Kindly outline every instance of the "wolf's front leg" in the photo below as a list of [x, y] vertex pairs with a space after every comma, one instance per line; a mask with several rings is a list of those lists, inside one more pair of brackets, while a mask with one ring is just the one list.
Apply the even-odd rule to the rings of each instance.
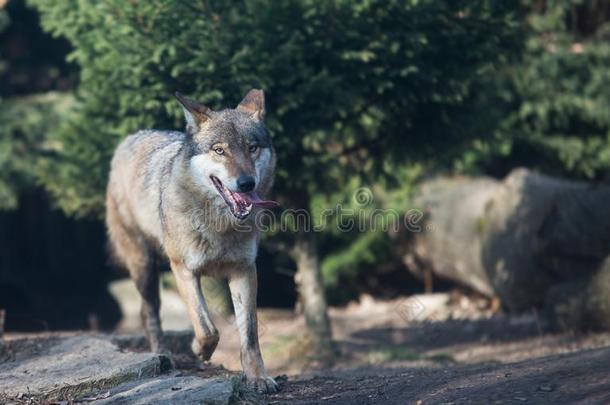
[[279, 388], [278, 384], [270, 377], [266, 373], [260, 350], [258, 338], [256, 306], [257, 287], [256, 268], [253, 264], [252, 266], [242, 269], [236, 269], [229, 277], [229, 284], [235, 312], [236, 321], [240, 336], [241, 344], [241, 358], [242, 368], [248, 381], [257, 391], [266, 393], [271, 392], [277, 392]]
[[194, 273], [182, 266], [172, 263], [172, 270], [176, 279], [178, 290], [187, 307], [188, 313], [194, 329], [195, 336], [192, 345], [192, 349], [194, 353], [201, 361], [205, 361], [209, 360], [215, 350], [219, 340], [219, 334], [212, 320], [201, 288], [200, 277], [195, 275]]

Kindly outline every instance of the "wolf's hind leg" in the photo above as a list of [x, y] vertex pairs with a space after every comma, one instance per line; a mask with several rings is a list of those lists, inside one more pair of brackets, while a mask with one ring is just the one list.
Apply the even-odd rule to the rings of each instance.
[[167, 349], [164, 343], [160, 317], [160, 299], [159, 272], [153, 267], [150, 258], [147, 258], [145, 267], [138, 267], [130, 268], [131, 275], [142, 298], [140, 314], [147, 336], [150, 345], [151, 351], [159, 353], [167, 353]]
[[163, 335], [160, 317], [160, 296], [159, 275], [157, 269], [153, 268], [151, 257], [147, 246], [142, 242], [137, 250], [133, 251], [127, 263], [130, 274], [142, 299], [140, 312], [141, 320], [145, 330], [151, 351], [159, 353], [166, 353], [167, 349], [164, 344]]
[[185, 303], [194, 329], [195, 336], [192, 345], [192, 349], [194, 353], [201, 361], [205, 361], [209, 360], [215, 350], [219, 340], [219, 334], [211, 318], [207, 304], [202, 292], [199, 275], [197, 276], [180, 264], [172, 263], [171, 267], [174, 274], [179, 292]]
[[151, 250], [144, 238], [133, 231], [129, 231], [117, 218], [115, 210], [109, 209], [107, 213], [107, 218], [110, 240], [115, 254], [129, 272], [142, 299], [141, 309], [140, 313], [150, 346], [152, 352], [167, 352], [163, 342], [163, 336], [159, 314], [160, 308], [159, 277], [157, 270], [153, 267], [151, 257]]

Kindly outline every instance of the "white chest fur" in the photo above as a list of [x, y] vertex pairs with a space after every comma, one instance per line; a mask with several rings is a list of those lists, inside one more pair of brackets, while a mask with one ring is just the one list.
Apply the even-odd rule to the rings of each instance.
[[211, 275], [219, 272], [237, 270], [236, 268], [253, 265], [256, 258], [258, 247], [258, 236], [254, 233], [248, 233], [231, 232], [220, 234], [200, 234], [193, 238], [191, 243], [184, 246], [182, 254], [183, 262], [186, 268], [192, 271], [204, 274]]

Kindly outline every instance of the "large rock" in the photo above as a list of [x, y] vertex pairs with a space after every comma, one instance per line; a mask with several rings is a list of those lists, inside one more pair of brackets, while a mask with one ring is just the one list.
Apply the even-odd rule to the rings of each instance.
[[[87, 336], [77, 336], [64, 339], [57, 339], [40, 343], [34, 342], [24, 344], [14, 350], [16, 355], [0, 364], [0, 393], [11, 398], [22, 394], [54, 400], [67, 400], [89, 395], [131, 381], [157, 376], [171, 368], [171, 362], [166, 356], [150, 353], [121, 352], [109, 339]], [[12, 346], [16, 346], [19, 342], [8, 342]]]
[[230, 403], [233, 392], [233, 385], [231, 381], [225, 379], [215, 378], [204, 379], [196, 376], [174, 376], [150, 380], [136, 385], [130, 384], [110, 391], [108, 398], [95, 401], [95, 405], [164, 405], [168, 404], [177, 405], [201, 404], [218, 405], [225, 405]]
[[[463, 283], [486, 295], [494, 295], [494, 290], [483, 263], [483, 236], [479, 229], [484, 225], [481, 220], [488, 204], [500, 187], [497, 181], [490, 179], [473, 179], [461, 178], [453, 179], [441, 178], [423, 184], [417, 203], [426, 209], [426, 226], [421, 228], [424, 232], [416, 234], [408, 254], [415, 255], [417, 260], [410, 261], [424, 264], [432, 269], [438, 276]], [[410, 270], [417, 270], [414, 266], [410, 266]]]
[[[484, 235], [486, 241], [483, 257], [485, 269], [496, 292], [510, 309], [522, 310], [543, 304], [549, 287], [561, 283], [574, 283], [585, 282], [600, 270], [606, 257], [610, 254], [610, 217], [607, 213], [607, 207], [610, 200], [610, 187], [582, 182], [562, 180], [520, 169], [512, 172], [501, 184], [499, 191], [495, 194], [482, 218], [488, 223]], [[610, 286], [604, 286], [609, 293]]]
[[610, 330], [610, 257], [604, 263], [601, 269], [591, 277], [575, 282], [566, 282], [553, 287], [546, 296], [545, 309], [548, 318], [552, 323], [553, 329], [562, 330], [582, 330], [605, 331]]
[[[233, 400], [248, 396], [254, 404], [259, 398], [241, 383], [224, 378], [201, 378], [197, 376], [183, 376], [175, 372], [172, 376], [166, 373], [171, 370], [171, 362], [166, 356], [148, 353], [126, 351], [125, 348], [136, 343], [127, 337], [91, 336], [57, 337], [34, 339], [8, 340], [6, 350], [0, 352], [0, 403], [11, 402], [24, 403], [28, 401], [43, 402], [77, 401], [99, 404], [139, 404], [143, 405], [168, 404], [176, 405], [197, 403], [212, 404], [229, 404]], [[190, 340], [189, 333], [175, 334], [176, 341]], [[143, 340], [140, 336], [136, 341]]]
[[[563, 180], [542, 175], [523, 169], [516, 169], [502, 181], [485, 178], [443, 178], [423, 183], [417, 203], [426, 209], [426, 226], [411, 239], [405, 261], [409, 263], [416, 274], [423, 274], [421, 267], [426, 267], [439, 276], [456, 281], [485, 295], [499, 297], [504, 307], [512, 311], [521, 311], [547, 304], [553, 307], [547, 312], [555, 326], [590, 330], [595, 322], [595, 329], [610, 329], [610, 322], [595, 321], [606, 317], [610, 305], [610, 285], [603, 271], [605, 260], [610, 254], [610, 216], [607, 212], [607, 205], [610, 200], [610, 186]], [[570, 302], [560, 305], [565, 298]]]

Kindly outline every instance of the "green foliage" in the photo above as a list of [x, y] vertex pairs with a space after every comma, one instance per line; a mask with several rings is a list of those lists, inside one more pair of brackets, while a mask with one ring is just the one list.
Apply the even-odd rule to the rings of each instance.
[[58, 145], [51, 140], [47, 138], [47, 133], [59, 125], [59, 119], [69, 107], [71, 100], [69, 96], [56, 93], [11, 99], [0, 101], [0, 157], [0, 209], [9, 209], [16, 208], [19, 193], [25, 188], [34, 184], [38, 175], [43, 173], [42, 162], [52, 159], [53, 154]]
[[[322, 276], [332, 298], [340, 300], [352, 298], [348, 296], [358, 289], [358, 285], [364, 278], [373, 278], [380, 267], [395, 263], [395, 249], [389, 235], [405, 231], [405, 214], [411, 207], [410, 200], [413, 186], [422, 175], [423, 167], [419, 165], [406, 166], [402, 165], [395, 170], [395, 176], [401, 179], [401, 187], [392, 187], [391, 182], [380, 180], [370, 188], [355, 179], [339, 193], [315, 197], [312, 206], [313, 218], [323, 218], [326, 225], [322, 244], [323, 259], [321, 264]], [[330, 207], [334, 207], [330, 216], [321, 214]]]
[[[10, 24], [10, 17], [7, 11], [0, 8], [0, 35], [7, 29]], [[8, 64], [6, 60], [6, 56], [0, 49], [0, 75], [4, 75], [8, 68]]]
[[75, 51], [69, 57], [81, 67], [77, 114], [56, 133], [63, 142], [62, 154], [67, 168], [44, 181], [62, 208], [72, 214], [100, 213], [108, 162], [115, 144], [130, 132], [143, 127], [182, 128], [180, 109], [170, 96], [176, 90], [193, 95], [215, 107], [235, 105], [251, 86], [266, 89], [269, 114], [268, 122], [279, 154], [277, 191], [287, 205], [307, 206], [311, 196], [332, 192], [355, 176], [369, 179], [393, 174], [392, 160], [415, 161], [433, 157], [441, 145], [461, 144], [468, 135], [463, 126], [475, 84], [508, 55], [519, 42], [518, 7], [504, 2], [480, 0], [359, 1], [263, 0], [190, 2], [161, 0], [143, 2], [30, 0], [42, 14], [44, 28], [71, 41]]
[[33, 10], [26, 7], [23, 0], [11, 0], [0, 8], [0, 209], [16, 209], [19, 195], [40, 182], [41, 178], [51, 177], [53, 173], [46, 173], [43, 165], [54, 159], [54, 153], [60, 153], [61, 145], [57, 138], [51, 139], [51, 133], [56, 130], [71, 105], [72, 97], [64, 93], [50, 90], [68, 87], [70, 70], [65, 61], [67, 43], [44, 33], [38, 23], [38, 14]]
[[10, 23], [10, 18], [6, 10], [0, 9], [0, 32], [4, 31], [9, 25]]
[[610, 43], [609, 4], [605, 1], [600, 2], [572, 0], [542, 2], [527, 0], [530, 11], [528, 18], [529, 34], [521, 60], [491, 78], [484, 99], [486, 104], [496, 107], [485, 115], [497, 117], [498, 125], [493, 135], [478, 141], [478, 148], [471, 146], [456, 164], [458, 170], [467, 170], [476, 167], [490, 168], [499, 163], [508, 170], [518, 164], [533, 167], [549, 173], [571, 178], [599, 179], [607, 177], [610, 163], [610, 73], [607, 68], [610, 63]]
[[359, 234], [345, 249], [336, 251], [325, 258], [322, 268], [322, 273], [325, 284], [331, 287], [336, 287], [338, 283], [340, 275], [348, 279], [355, 280], [359, 275], [367, 270], [366, 267], [373, 269], [379, 265], [379, 256], [387, 258], [389, 249], [387, 245], [387, 240], [384, 234], [378, 231]]

